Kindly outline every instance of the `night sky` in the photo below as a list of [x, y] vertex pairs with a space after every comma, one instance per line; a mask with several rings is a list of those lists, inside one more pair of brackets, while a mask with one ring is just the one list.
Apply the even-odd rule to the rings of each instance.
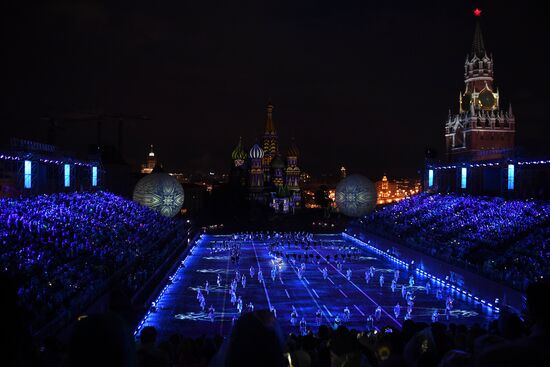
[[[43, 117], [72, 112], [98, 111], [150, 116], [151, 121], [127, 121], [124, 155], [130, 164], [140, 164], [146, 156], [149, 144], [154, 144], [159, 159], [169, 171], [228, 170], [230, 153], [241, 134], [247, 147], [263, 134], [266, 102], [270, 97], [274, 105], [274, 119], [284, 153], [293, 134], [301, 151], [300, 168], [313, 174], [337, 171], [341, 165], [377, 180], [385, 172], [393, 177], [414, 175], [423, 163], [425, 147], [433, 147], [443, 156], [444, 128], [449, 109], [457, 113], [459, 92], [463, 87], [464, 60], [471, 47], [475, 25], [472, 9], [479, 6], [483, 11], [481, 19], [486, 48], [494, 54], [496, 83], [505, 107], [511, 100], [517, 121], [516, 145], [543, 152], [550, 133], [547, 102], [550, 96], [548, 44], [550, 37], [547, 15], [540, 4], [526, 2], [410, 1], [251, 1], [247, 4], [234, 1], [177, 1], [169, 5], [162, 1], [45, 1], [35, 4], [4, 6], [2, 13], [2, 104], [0, 112], [2, 135], [46, 141], [48, 127]], [[78, 151], [97, 139], [94, 122], [69, 123], [58, 135], [60, 145]], [[115, 144], [117, 136], [116, 122], [109, 119], [104, 130], [105, 142]]]

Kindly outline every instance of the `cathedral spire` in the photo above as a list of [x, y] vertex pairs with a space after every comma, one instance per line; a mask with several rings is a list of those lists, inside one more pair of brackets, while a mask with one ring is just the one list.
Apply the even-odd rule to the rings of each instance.
[[273, 106], [271, 100], [268, 101], [267, 110], [267, 117], [265, 131], [267, 133], [274, 133], [276, 132], [275, 129], [272, 116]]
[[480, 23], [481, 22], [477, 21], [472, 46], [472, 52], [473, 56], [478, 56], [478, 58], [483, 58], [486, 53]]

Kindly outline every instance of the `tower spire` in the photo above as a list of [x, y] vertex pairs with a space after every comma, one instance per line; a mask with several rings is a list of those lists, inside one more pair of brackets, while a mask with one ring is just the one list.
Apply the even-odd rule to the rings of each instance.
[[267, 109], [267, 116], [265, 132], [268, 133], [274, 133], [276, 132], [275, 129], [272, 116], [273, 106], [271, 100], [271, 99], [268, 100]]
[[475, 30], [474, 37], [472, 45], [472, 52], [473, 56], [479, 56], [477, 57], [481, 58], [484, 56], [486, 52], [480, 24], [479, 19], [476, 23], [476, 28]]
[[[477, 7], [473, 12], [475, 23], [475, 29], [471, 46], [471, 52], [467, 52], [467, 58], [464, 65], [464, 89], [459, 95], [460, 113], [449, 117], [445, 126], [446, 152], [447, 159], [454, 162], [467, 161], [493, 160], [508, 157], [514, 148], [516, 122], [511, 110], [507, 112], [501, 110], [501, 101], [499, 89], [494, 87], [494, 61], [491, 54], [487, 51], [482, 33], [480, 19], [482, 11]], [[486, 138], [489, 133], [489, 139]]]

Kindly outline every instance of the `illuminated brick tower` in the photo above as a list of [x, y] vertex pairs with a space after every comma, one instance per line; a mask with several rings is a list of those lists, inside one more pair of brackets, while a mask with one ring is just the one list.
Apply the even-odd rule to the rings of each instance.
[[264, 181], [267, 183], [271, 183], [271, 163], [274, 158], [278, 153], [278, 136], [274, 126], [272, 114], [273, 110], [273, 106], [270, 100], [267, 106], [267, 116], [264, 135], [263, 138], [263, 146], [264, 156], [262, 162], [264, 173]]
[[299, 156], [299, 150], [293, 138], [287, 153], [286, 181], [286, 185], [292, 196], [292, 201], [298, 206], [301, 200], [299, 183], [300, 177], [300, 169], [297, 165], [297, 161]]
[[272, 181], [273, 185], [274, 185], [278, 188], [280, 188], [284, 183], [284, 174], [285, 164], [283, 160], [280, 155], [276, 155], [271, 164], [273, 170]]
[[146, 163], [141, 165], [141, 173], [145, 173], [148, 174], [152, 173], [152, 172], [155, 167], [156, 163], [156, 159], [155, 154], [153, 150], [153, 145], [150, 146], [150, 151], [147, 157]]
[[262, 166], [262, 160], [264, 157], [264, 152], [261, 147], [256, 143], [250, 150], [249, 154], [250, 162], [249, 182], [250, 198], [261, 202], [265, 201], [265, 196], [263, 191], [264, 185], [264, 172]]
[[[477, 21], [471, 53], [466, 56], [464, 77], [465, 89], [459, 95], [459, 113], [453, 116], [449, 111], [449, 117], [445, 126], [446, 154], [448, 161], [454, 162], [459, 161], [472, 161], [500, 159], [510, 156], [514, 149], [515, 129], [515, 118], [510, 104], [507, 112], [501, 111], [499, 91], [493, 86], [494, 79], [493, 75], [494, 67], [492, 55], [488, 55], [484, 44], [479, 21]], [[477, 9], [473, 12], [478, 18], [482, 12]]]

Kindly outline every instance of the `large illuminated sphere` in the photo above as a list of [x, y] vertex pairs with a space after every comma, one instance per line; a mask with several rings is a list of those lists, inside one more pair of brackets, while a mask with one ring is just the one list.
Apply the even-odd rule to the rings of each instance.
[[166, 173], [151, 173], [139, 180], [135, 187], [133, 194], [133, 200], [158, 212], [167, 217], [174, 217], [180, 210], [184, 201], [184, 191], [180, 183], [173, 177]]
[[360, 217], [372, 211], [376, 207], [377, 193], [374, 185], [370, 180], [363, 176], [355, 174], [342, 179], [337, 185], [335, 195], [336, 203], [339, 210], [344, 214], [351, 217]]

